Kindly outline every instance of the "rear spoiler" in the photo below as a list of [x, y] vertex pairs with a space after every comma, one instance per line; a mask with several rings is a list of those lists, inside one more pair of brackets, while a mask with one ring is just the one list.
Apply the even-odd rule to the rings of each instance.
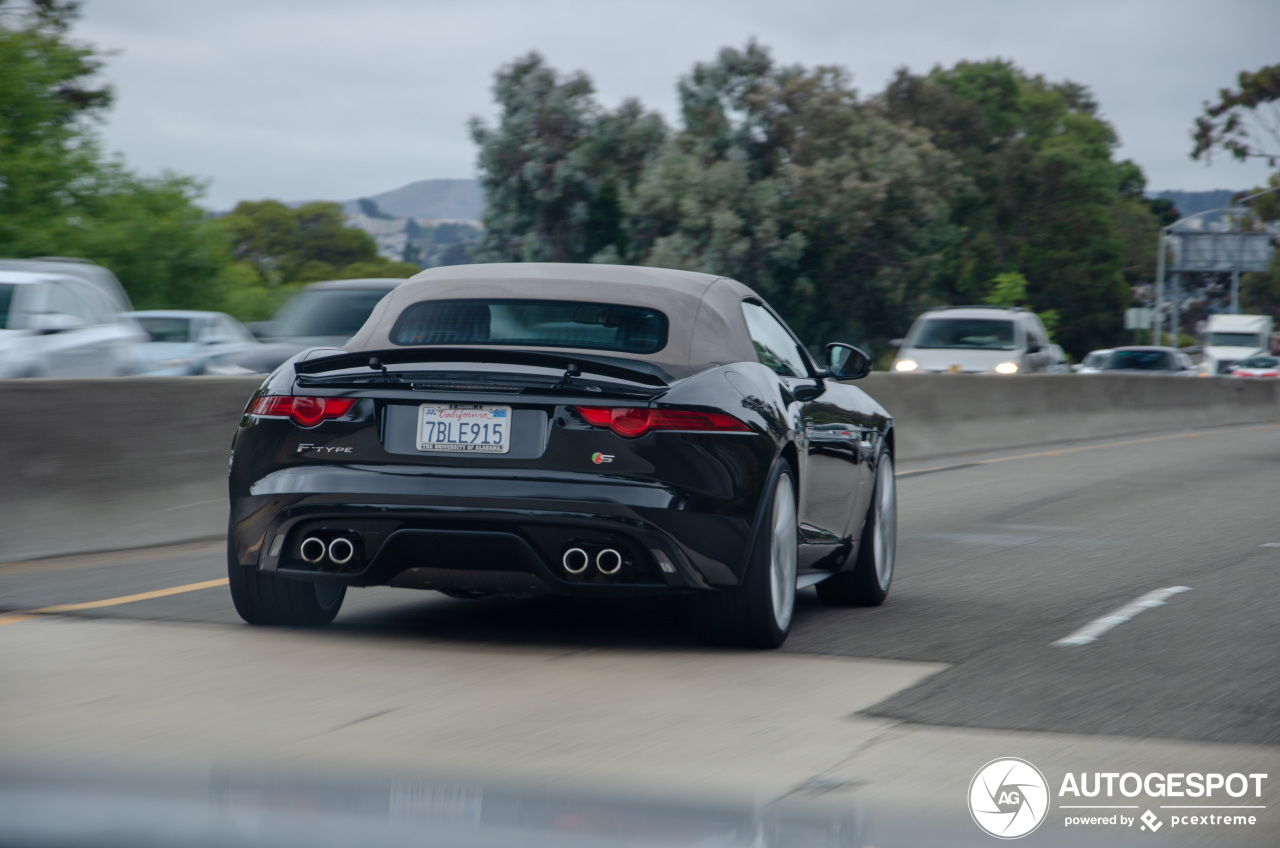
[[622, 360], [612, 358], [607, 362], [600, 361], [603, 357], [584, 355], [578, 356], [553, 353], [485, 348], [463, 348], [434, 347], [350, 352], [294, 362], [294, 370], [298, 375], [307, 375], [363, 367], [377, 370], [386, 365], [437, 362], [473, 362], [487, 364], [525, 365], [591, 374], [663, 388], [669, 385], [667, 375], [655, 366], [640, 362], [624, 365]]

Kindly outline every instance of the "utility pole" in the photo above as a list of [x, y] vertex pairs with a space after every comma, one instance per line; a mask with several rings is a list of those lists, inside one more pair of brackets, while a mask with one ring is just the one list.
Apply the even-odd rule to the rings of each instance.
[[1155, 294], [1152, 313], [1152, 327], [1150, 343], [1159, 347], [1161, 340], [1161, 305], [1163, 301], [1164, 291], [1166, 240], [1166, 227], [1162, 227], [1158, 232], [1157, 266], [1155, 286]]

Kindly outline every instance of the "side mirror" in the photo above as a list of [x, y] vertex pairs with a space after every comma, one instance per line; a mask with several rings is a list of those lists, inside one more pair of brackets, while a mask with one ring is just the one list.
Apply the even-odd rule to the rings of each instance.
[[888, 341], [890, 346], [896, 349], [901, 348], [905, 342], [905, 338], [895, 338]]
[[867, 353], [856, 347], [842, 343], [832, 343], [827, 345], [827, 371], [825, 375], [837, 380], [853, 380], [862, 378], [870, 371], [872, 363], [871, 357]]
[[1043, 350], [1044, 346], [1038, 342], [1034, 341], [1028, 341], [1027, 348], [1027, 353], [1032, 354], [1037, 353]]

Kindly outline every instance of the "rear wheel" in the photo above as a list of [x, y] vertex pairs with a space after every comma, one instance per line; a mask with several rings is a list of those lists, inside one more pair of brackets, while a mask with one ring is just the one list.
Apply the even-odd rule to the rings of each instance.
[[819, 599], [828, 604], [851, 606], [879, 606], [887, 596], [892, 579], [896, 554], [896, 488], [891, 455], [886, 449], [881, 455], [877, 464], [875, 484], [854, 566], [851, 570], [838, 573], [817, 584], [816, 588]]
[[235, 608], [244, 620], [252, 624], [303, 627], [323, 626], [333, 621], [341, 607], [345, 596], [345, 586], [293, 580], [249, 566], [241, 566], [234, 554], [234, 546], [229, 538], [228, 545], [228, 572], [229, 586]]
[[777, 476], [766, 521], [758, 533], [742, 583], [737, 587], [696, 595], [690, 608], [694, 628], [701, 640], [714, 644], [769, 648], [780, 646], [789, 634], [795, 604], [798, 550], [798, 530], [795, 488], [790, 470], [784, 468]]

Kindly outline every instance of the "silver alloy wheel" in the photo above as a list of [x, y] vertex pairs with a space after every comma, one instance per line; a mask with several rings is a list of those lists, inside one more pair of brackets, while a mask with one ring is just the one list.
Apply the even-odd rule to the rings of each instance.
[[773, 524], [771, 544], [770, 585], [773, 613], [778, 629], [784, 632], [788, 629], [794, 608], [797, 577], [798, 535], [795, 494], [790, 475], [782, 474], [779, 478], [774, 497], [773, 508]]
[[892, 579], [896, 550], [896, 493], [892, 459], [890, 455], [886, 454], [881, 458], [877, 472], [873, 550], [877, 581], [881, 592], [886, 592]]

